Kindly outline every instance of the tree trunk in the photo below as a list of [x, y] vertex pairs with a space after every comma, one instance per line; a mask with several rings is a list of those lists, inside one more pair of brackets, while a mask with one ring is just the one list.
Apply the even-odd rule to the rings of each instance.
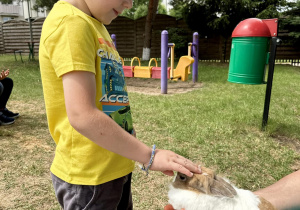
[[223, 62], [226, 62], [227, 46], [228, 41], [228, 37], [225, 37], [224, 46], [224, 51], [223, 56], [224, 54]]
[[150, 60], [151, 45], [152, 29], [153, 24], [156, 14], [158, 6], [159, 0], [149, 0], [148, 11], [147, 18], [146, 16], [145, 33], [145, 37], [144, 41], [143, 50], [142, 60]]
[[219, 50], [220, 56], [220, 61], [223, 63], [225, 63], [226, 59], [227, 43], [228, 39], [227, 37], [220, 36]]

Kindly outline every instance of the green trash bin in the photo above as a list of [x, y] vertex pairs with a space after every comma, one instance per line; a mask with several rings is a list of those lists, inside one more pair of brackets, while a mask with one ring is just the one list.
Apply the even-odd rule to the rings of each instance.
[[265, 84], [264, 77], [265, 79], [265, 73], [266, 65], [268, 64], [270, 39], [271, 35], [268, 27], [262, 20], [255, 18], [251, 18], [243, 21], [238, 24], [234, 30], [232, 34], [232, 42], [230, 59], [229, 68], [228, 81], [230, 82], [244, 84]]

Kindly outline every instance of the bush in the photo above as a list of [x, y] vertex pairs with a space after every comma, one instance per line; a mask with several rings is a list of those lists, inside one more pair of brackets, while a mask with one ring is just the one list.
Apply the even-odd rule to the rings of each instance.
[[174, 49], [175, 54], [175, 58], [178, 58], [184, 55], [187, 55], [188, 53], [188, 43], [192, 41], [193, 40], [188, 40], [188, 35], [187, 35], [185, 30], [184, 29], [174, 28], [167, 28], [169, 36], [169, 43], [174, 43], [175, 45], [175, 51]]

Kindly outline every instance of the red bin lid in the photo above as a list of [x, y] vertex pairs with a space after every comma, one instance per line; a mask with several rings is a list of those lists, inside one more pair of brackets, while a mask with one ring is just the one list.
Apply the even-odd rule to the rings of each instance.
[[269, 28], [265, 22], [260, 19], [256, 18], [250, 18], [240, 22], [235, 28], [232, 34], [232, 37], [271, 37], [271, 34]]

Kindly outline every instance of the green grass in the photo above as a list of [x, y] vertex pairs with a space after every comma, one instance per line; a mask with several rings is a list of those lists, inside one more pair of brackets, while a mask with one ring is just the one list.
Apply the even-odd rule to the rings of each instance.
[[[252, 190], [267, 186], [284, 176], [300, 168], [300, 91], [300, 68], [276, 64], [274, 77], [268, 125], [266, 131], [261, 130], [262, 117], [266, 85], [240, 85], [227, 82], [228, 64], [212, 63], [199, 63], [199, 82], [203, 83], [202, 88], [184, 94], [148, 95], [130, 92], [129, 94], [134, 123], [138, 138], [148, 145], [156, 144], [158, 148], [169, 149], [191, 159], [196, 162], [201, 162], [207, 166], [213, 168], [228, 178], [239, 187]], [[8, 107], [22, 114], [13, 126], [0, 126], [0, 209], [59, 209], [52, 189], [49, 168], [53, 159], [55, 144], [48, 133], [39, 71], [38, 62], [16, 62], [12, 56], [0, 56], [0, 68], [10, 68], [15, 85]], [[134, 173], [132, 186], [134, 203], [134, 209], [162, 209], [167, 202], [168, 183], [173, 179], [158, 172], [151, 172], [147, 178], [137, 167]], [[152, 79], [144, 79], [148, 82]]]

